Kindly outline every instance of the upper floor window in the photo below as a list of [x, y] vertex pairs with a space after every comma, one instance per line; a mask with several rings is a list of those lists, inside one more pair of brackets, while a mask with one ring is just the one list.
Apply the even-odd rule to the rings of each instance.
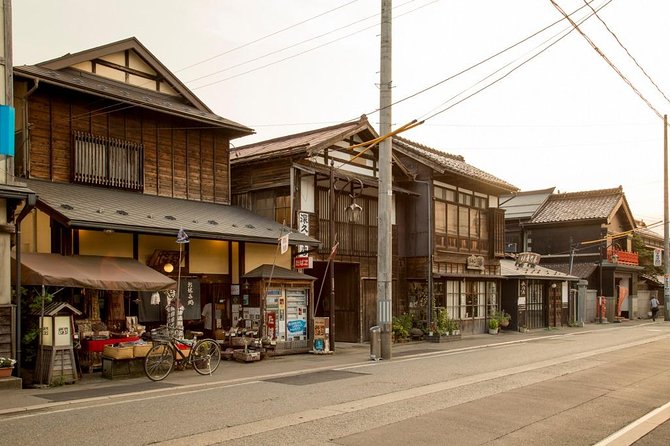
[[490, 200], [488, 195], [440, 183], [434, 187], [435, 237], [437, 247], [446, 249], [470, 252], [482, 252], [488, 250], [488, 220], [489, 216], [488, 211]]
[[82, 132], [74, 132], [73, 139], [74, 143], [73, 166], [73, 182], [132, 190], [143, 190], [143, 145], [117, 139], [94, 135]]

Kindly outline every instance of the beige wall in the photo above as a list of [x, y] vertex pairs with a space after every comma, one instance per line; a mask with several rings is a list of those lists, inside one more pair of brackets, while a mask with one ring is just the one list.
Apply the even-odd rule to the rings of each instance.
[[34, 209], [24, 219], [21, 223], [21, 245], [22, 252], [36, 253], [51, 253], [51, 242], [50, 219], [46, 214], [38, 210]]
[[133, 245], [132, 234], [126, 233], [106, 233], [101, 231], [79, 230], [79, 255], [89, 255], [133, 258]]
[[226, 241], [214, 240], [190, 239], [189, 248], [189, 272], [197, 274], [228, 274], [230, 269], [228, 260], [229, 252], [229, 242]]
[[138, 260], [142, 263], [146, 264], [149, 260], [156, 249], [179, 251], [179, 246], [176, 242], [176, 234], [173, 236], [164, 236], [142, 235], [139, 236], [138, 245]]
[[245, 243], [245, 269], [244, 274], [254, 269], [263, 264], [273, 264], [276, 254], [276, 260], [275, 265], [290, 269], [291, 269], [291, 252], [290, 248], [285, 254], [279, 254], [276, 244], [263, 244]]

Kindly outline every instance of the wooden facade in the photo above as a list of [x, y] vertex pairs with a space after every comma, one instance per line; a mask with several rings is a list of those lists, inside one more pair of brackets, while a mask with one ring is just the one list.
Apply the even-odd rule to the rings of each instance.
[[[16, 129], [24, 139], [21, 160], [17, 165], [20, 174], [30, 178], [61, 182], [74, 182], [102, 186], [114, 186], [101, 179], [78, 178], [75, 156], [76, 141], [85, 135], [121, 145], [125, 143], [140, 148], [141, 172], [134, 185], [120, 188], [140, 191], [146, 194], [224, 204], [230, 204], [229, 181], [229, 152], [230, 138], [223, 129], [202, 129], [199, 124], [190, 120], [131, 106], [123, 106], [117, 102], [101, 99], [42, 83], [30, 96], [28, 101], [16, 100], [17, 113], [25, 117], [21, 122], [29, 125]], [[17, 78], [16, 82], [26, 84], [17, 87], [17, 91], [25, 91], [32, 82], [26, 79]], [[126, 159], [115, 160], [121, 166], [126, 167]]]
[[[291, 226], [297, 230], [298, 213], [309, 214], [309, 234], [322, 242], [320, 249], [312, 253], [314, 268], [305, 272], [317, 278], [315, 286], [317, 297], [322, 289], [317, 311], [326, 317], [328, 309], [322, 304], [330, 298], [329, 275], [326, 268], [332, 245], [339, 242], [335, 263], [336, 341], [360, 342], [368, 339], [370, 326], [376, 325], [377, 286], [377, 171], [376, 148], [361, 153], [361, 147], [348, 148], [376, 136], [365, 118], [358, 122], [341, 125], [253, 144], [235, 149], [232, 155], [233, 202], [256, 212], [264, 212], [265, 206], [257, 197], [267, 195], [267, 189], [277, 192], [275, 197], [290, 196]], [[415, 313], [419, 323], [426, 318], [426, 301], [428, 282], [432, 279], [437, 285], [434, 291], [435, 299], [445, 306], [448, 299], [453, 302], [453, 293], [447, 297], [447, 281], [470, 281], [468, 287], [478, 304], [466, 303], [466, 289], [464, 284], [462, 308], [455, 317], [462, 319], [465, 331], [484, 332], [487, 314], [497, 307], [498, 299], [484, 303], [500, 277], [499, 258], [504, 255], [504, 212], [496, 207], [498, 195], [516, 188], [489, 175], [484, 179], [455, 173], [436, 164], [432, 155], [397, 144], [394, 138], [393, 156], [394, 200], [392, 235], [392, 278], [393, 314]], [[469, 228], [473, 218], [475, 230], [457, 233], [455, 243], [447, 243], [447, 234], [439, 234], [435, 228], [434, 189], [448, 182], [464, 197], [459, 211], [468, 218], [461, 223]], [[351, 221], [346, 210], [353, 198], [362, 209], [359, 221]], [[331, 159], [335, 167], [335, 203], [331, 205], [329, 173]], [[360, 193], [352, 193], [350, 186], [356, 178], [365, 186]], [[337, 240], [331, 240], [330, 229], [334, 228]], [[473, 267], [469, 258], [474, 255], [478, 263]], [[464, 165], [461, 157], [455, 161]]]

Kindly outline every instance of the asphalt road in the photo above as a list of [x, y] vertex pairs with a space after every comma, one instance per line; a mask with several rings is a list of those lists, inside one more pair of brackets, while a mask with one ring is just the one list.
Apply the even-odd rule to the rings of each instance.
[[[221, 444], [250, 445], [367, 445], [371, 444], [536, 445], [591, 445], [597, 443], [670, 401], [670, 324], [661, 323], [599, 330], [591, 332], [545, 336], [491, 346], [442, 351], [429, 349], [429, 344], [419, 344], [410, 355], [394, 357], [392, 361], [369, 362], [232, 380], [214, 377], [202, 385], [152, 387], [124, 397], [104, 400], [88, 400], [63, 407], [55, 407], [0, 417], [0, 444], [51, 444], [142, 445], [153, 444], [198, 445]], [[669, 423], [645, 429], [651, 432], [636, 441], [638, 445], [670, 445]], [[224, 371], [235, 364], [223, 363]]]

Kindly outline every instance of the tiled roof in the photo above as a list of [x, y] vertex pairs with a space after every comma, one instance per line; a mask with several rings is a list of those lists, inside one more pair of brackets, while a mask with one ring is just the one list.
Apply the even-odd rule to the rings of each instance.
[[509, 219], [530, 218], [541, 205], [546, 201], [547, 197], [553, 193], [556, 188], [552, 187], [547, 189], [531, 191], [524, 191], [508, 195], [504, 195], [500, 196], [500, 208], [505, 209], [505, 218]]
[[374, 130], [370, 127], [366, 117], [362, 116], [358, 121], [342, 123], [332, 126], [280, 137], [234, 148], [232, 148], [230, 156], [232, 164], [254, 160], [298, 153], [305, 153], [321, 149], [335, 142], [341, 141], [346, 137], [367, 129], [376, 137]]
[[242, 278], [261, 278], [266, 279], [270, 278], [288, 280], [316, 280], [316, 277], [288, 269], [278, 266], [273, 266], [269, 264], [264, 264], [243, 275]]
[[612, 214], [623, 197], [623, 190], [621, 186], [617, 188], [567, 193], [552, 194], [531, 218], [530, 223], [546, 223], [591, 220], [607, 220]]
[[[28, 186], [38, 194], [38, 207], [44, 206], [61, 215], [70, 227], [122, 230], [150, 234], [176, 235], [179, 229], [184, 229], [189, 236], [199, 238], [246, 241], [262, 243], [276, 243], [280, 235], [285, 234], [285, 227], [275, 221], [262, 217], [242, 208], [235, 206], [156, 196], [137, 193], [86, 186], [34, 180], [26, 180]], [[317, 240], [297, 232], [290, 232], [290, 242], [315, 246], [319, 244]]]
[[[572, 275], [582, 279], [588, 279], [598, 267], [597, 264], [591, 262], [589, 263], [584, 263], [574, 262], [572, 269]], [[570, 267], [568, 263], [550, 263], [544, 264], [543, 262], [544, 267], [561, 272], [565, 274], [568, 274], [570, 270]]]
[[501, 271], [501, 275], [507, 278], [530, 278], [543, 279], [566, 280], [577, 281], [578, 277], [539, 265], [533, 266], [525, 265], [517, 266], [515, 260], [505, 259], [500, 259]]
[[507, 182], [477, 168], [465, 162], [464, 158], [459, 155], [452, 155], [406, 139], [398, 136], [393, 136], [393, 148], [403, 151], [415, 154], [424, 159], [429, 161], [438, 166], [442, 173], [450, 173], [457, 174], [462, 176], [476, 179], [480, 181], [500, 188], [509, 192], [518, 190], [518, 188]]
[[55, 71], [51, 69], [38, 66], [14, 66], [15, 76], [22, 77], [37, 78], [41, 81], [66, 88], [74, 89], [142, 107], [215, 125], [219, 128], [225, 127], [245, 135], [254, 133], [252, 129], [204, 110], [199, 109], [187, 103], [183, 98], [149, 90], [98, 76], [78, 70], [66, 68]]

